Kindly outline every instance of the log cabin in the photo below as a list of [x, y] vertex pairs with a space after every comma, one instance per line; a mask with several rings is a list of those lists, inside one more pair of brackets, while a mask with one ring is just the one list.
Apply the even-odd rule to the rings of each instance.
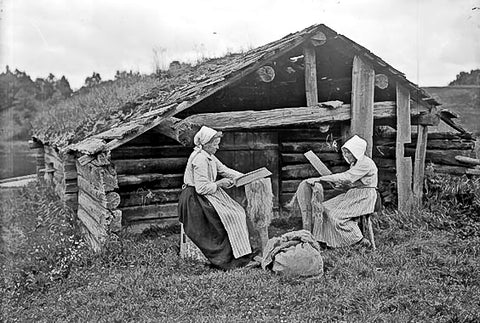
[[[100, 250], [111, 234], [127, 228], [133, 231], [140, 231], [151, 226], [164, 226], [177, 223], [177, 203], [187, 159], [193, 147], [192, 137], [202, 124], [225, 132], [217, 157], [229, 166], [244, 173], [264, 166], [272, 172], [273, 206], [275, 216], [285, 216], [289, 212], [284, 208], [302, 179], [318, 175], [302, 154], [311, 149], [335, 172], [348, 169], [338, 149], [349, 136], [357, 133], [368, 141], [368, 155], [373, 156], [379, 168], [380, 178], [384, 187], [396, 185], [399, 212], [409, 212], [413, 204], [421, 200], [425, 162], [443, 163], [450, 169], [465, 173], [468, 167], [442, 153], [453, 141], [457, 144], [454, 154], [471, 157], [473, 143], [468, 133], [458, 131], [450, 137], [428, 138], [428, 127], [443, 122], [451, 122], [448, 113], [439, 114], [439, 103], [416, 85], [406, 79], [405, 75], [362, 46], [320, 23], [241, 54], [233, 54], [204, 62], [183, 73], [173, 73], [164, 81], [168, 86], [143, 94], [128, 106], [127, 117], [120, 122], [104, 120], [105, 129], [68, 143], [56, 139], [65, 137], [61, 132], [51, 133], [40, 129], [33, 138], [31, 147], [37, 149], [38, 175], [53, 185], [67, 204], [75, 210], [85, 236], [95, 250]], [[229, 193], [245, 206], [245, 192], [241, 189], [234, 189]]]

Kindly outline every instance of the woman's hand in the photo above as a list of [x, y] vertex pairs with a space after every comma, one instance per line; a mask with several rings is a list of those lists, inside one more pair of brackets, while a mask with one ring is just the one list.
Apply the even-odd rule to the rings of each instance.
[[310, 178], [306, 180], [308, 184], [313, 185], [318, 182], [320, 182], [321, 178], [322, 177], [317, 177], [315, 178]]
[[229, 187], [233, 186], [233, 180], [228, 178], [223, 178], [217, 181], [216, 180], [217, 187], [227, 188], [231, 188]]

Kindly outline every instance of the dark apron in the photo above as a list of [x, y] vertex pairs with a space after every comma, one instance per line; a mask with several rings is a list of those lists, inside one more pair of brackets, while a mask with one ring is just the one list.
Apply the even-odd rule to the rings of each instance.
[[178, 208], [179, 220], [183, 225], [185, 233], [199, 248], [213, 266], [226, 270], [246, 265], [250, 260], [252, 256], [248, 255], [235, 259], [233, 256], [233, 252], [224, 226], [216, 210], [210, 203], [206, 197], [198, 194], [193, 186], [186, 186], [183, 190], [179, 198]]

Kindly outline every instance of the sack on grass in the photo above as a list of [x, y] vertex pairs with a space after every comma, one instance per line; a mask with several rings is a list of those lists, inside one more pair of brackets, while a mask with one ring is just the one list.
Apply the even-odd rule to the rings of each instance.
[[277, 274], [306, 277], [311, 276], [323, 275], [323, 259], [320, 252], [321, 249], [318, 243], [316, 242], [311, 233], [305, 230], [300, 230], [286, 233], [280, 237], [276, 237], [269, 239], [264, 251], [264, 255], [262, 261], [262, 268], [265, 269], [269, 268]]

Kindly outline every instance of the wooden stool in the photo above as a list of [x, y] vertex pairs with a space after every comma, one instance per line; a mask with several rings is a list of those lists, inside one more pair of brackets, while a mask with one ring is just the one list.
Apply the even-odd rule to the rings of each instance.
[[188, 258], [196, 260], [203, 263], [209, 263], [209, 261], [202, 252], [195, 244], [185, 233], [184, 230], [183, 225], [184, 224], [180, 223], [181, 227], [180, 240], [180, 257], [183, 258]]
[[377, 191], [377, 196], [374, 208], [374, 212], [369, 214], [366, 214], [360, 217], [360, 226], [364, 237], [368, 237], [368, 239], [370, 242], [372, 246], [372, 250], [376, 250], [375, 240], [374, 235], [371, 217], [376, 216], [380, 213], [381, 213], [382, 208], [382, 204], [381, 197], [380, 193]]

